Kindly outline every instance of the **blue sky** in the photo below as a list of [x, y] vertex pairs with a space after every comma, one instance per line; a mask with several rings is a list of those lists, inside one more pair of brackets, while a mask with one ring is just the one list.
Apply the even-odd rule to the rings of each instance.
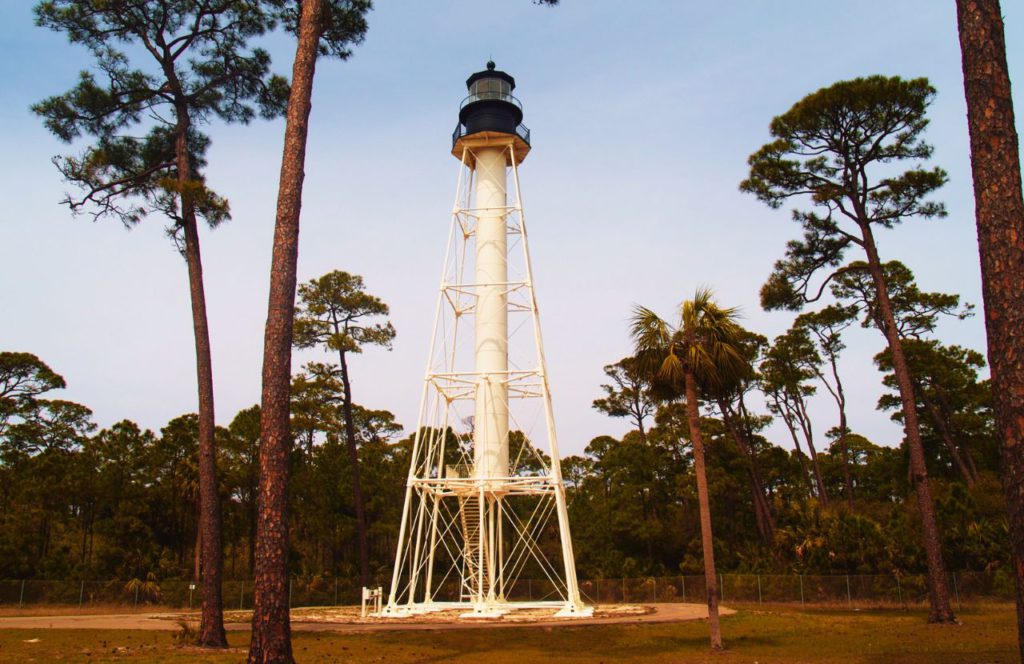
[[[562, 453], [579, 453], [594, 435], [623, 433], [625, 426], [590, 409], [603, 378], [601, 367], [629, 353], [627, 319], [636, 302], [668, 315], [700, 285], [712, 285], [723, 304], [742, 306], [745, 325], [771, 337], [786, 330], [793, 315], [760, 311], [756, 292], [797, 228], [786, 209], [773, 211], [738, 190], [748, 155], [768, 140], [767, 123], [806, 94], [839, 80], [874, 74], [928, 77], [938, 90], [927, 136], [951, 180], [938, 195], [950, 212], [945, 220], [912, 221], [879, 237], [882, 256], [906, 261], [924, 289], [960, 293], [968, 302], [981, 303], [965, 111], [953, 1], [933, 0], [642, 2], [564, 0], [558, 8], [537, 7], [526, 0], [376, 3], [366, 41], [348, 62], [322, 61], [318, 67], [309, 141], [299, 269], [301, 281], [338, 268], [363, 275], [369, 289], [390, 304], [398, 336], [393, 352], [371, 350], [353, 361], [355, 399], [366, 406], [391, 409], [409, 429], [415, 418], [457, 168], [448, 150], [466, 77], [491, 57], [516, 78], [534, 148], [520, 172]], [[33, 26], [30, 1], [0, 3], [1, 144], [8, 156], [0, 165], [0, 263], [2, 270], [0, 349], [35, 352], [69, 381], [63, 396], [92, 407], [101, 426], [128, 417], [151, 429], [195, 408], [194, 358], [185, 268], [154, 217], [129, 232], [114, 222], [73, 218], [59, 203], [65, 187], [49, 158], [67, 151], [28, 110], [31, 103], [68, 89], [89, 59], [62, 36]], [[249, 126], [210, 125], [209, 184], [232, 201], [233, 221], [202, 236], [213, 347], [218, 422], [226, 425], [237, 411], [258, 401], [269, 260], [284, 121], [257, 121]], [[851, 427], [881, 444], [897, 443], [900, 431], [874, 408], [881, 387], [870, 357], [883, 345], [878, 331], [855, 329], [841, 367], [848, 385]], [[1024, 66], [1024, 7], [1003, 2], [1016, 108], [1024, 109], [1019, 82]], [[943, 340], [984, 349], [984, 326], [980, 316], [940, 327]], [[280, 35], [267, 41], [277, 72], [290, 73], [291, 41]], [[823, 394], [813, 408], [818, 436], [835, 424], [834, 408]], [[789, 446], [783, 428], [769, 430], [774, 442]], [[294, 363], [325, 357], [303, 352]]]

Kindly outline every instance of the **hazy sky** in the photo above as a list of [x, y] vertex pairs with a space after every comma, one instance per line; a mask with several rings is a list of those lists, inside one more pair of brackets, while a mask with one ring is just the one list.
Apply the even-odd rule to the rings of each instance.
[[[756, 293], [787, 241], [799, 232], [787, 209], [774, 211], [738, 190], [748, 155], [768, 140], [768, 122], [810, 92], [839, 80], [874, 74], [928, 77], [938, 90], [927, 136], [951, 181], [939, 194], [950, 212], [945, 220], [914, 221], [878, 237], [882, 256], [906, 261], [924, 289], [958, 293], [981, 305], [965, 111], [953, 0], [660, 2], [565, 0], [555, 9], [524, 1], [378, 1], [366, 40], [349, 62], [323, 61], [318, 67], [307, 158], [299, 273], [303, 281], [337, 268], [363, 275], [369, 290], [390, 304], [398, 334], [393, 352], [371, 350], [353, 360], [355, 401], [371, 407], [391, 409], [408, 429], [414, 425], [458, 163], [448, 153], [466, 77], [491, 58], [516, 78], [534, 148], [520, 172], [562, 453], [579, 453], [594, 435], [623, 433], [626, 426], [591, 409], [603, 378], [601, 367], [630, 353], [626, 322], [634, 303], [647, 305], [667, 316], [701, 284], [714, 287], [722, 304], [742, 306], [746, 326], [773, 337], [788, 328], [793, 314], [761, 312]], [[7, 156], [0, 164], [0, 270], [0, 349], [34, 352], [68, 380], [63, 397], [89, 405], [103, 427], [126, 417], [152, 429], [196, 408], [194, 354], [185, 267], [155, 216], [128, 232], [116, 222], [74, 218], [59, 203], [65, 188], [49, 158], [70, 149], [52, 138], [28, 109], [33, 102], [68, 89], [90, 61], [61, 35], [32, 26], [31, 1], [0, 2], [0, 145]], [[270, 251], [284, 120], [241, 126], [210, 125], [208, 183], [230, 199], [234, 220], [202, 236], [219, 424], [258, 401]], [[875, 412], [880, 376], [870, 361], [884, 341], [876, 330], [853, 330], [841, 367], [848, 384], [851, 428], [882, 444], [894, 444], [901, 435], [885, 414]], [[1020, 81], [1024, 66], [1024, 7], [1010, 0], [1003, 3], [1016, 106], [1024, 110]], [[984, 349], [983, 323], [980, 316], [940, 327], [943, 340]], [[278, 72], [290, 73], [293, 42], [282, 36], [267, 41]], [[824, 394], [813, 410], [818, 434], [835, 425], [834, 408]], [[783, 429], [769, 430], [774, 442], [789, 446]], [[304, 351], [294, 365], [320, 357]]]

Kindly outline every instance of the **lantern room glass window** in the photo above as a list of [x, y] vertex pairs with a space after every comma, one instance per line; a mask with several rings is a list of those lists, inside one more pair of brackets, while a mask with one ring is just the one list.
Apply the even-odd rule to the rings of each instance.
[[473, 82], [469, 91], [471, 97], [475, 97], [481, 99], [503, 99], [511, 96], [511, 86], [508, 81], [498, 78], [482, 78]]

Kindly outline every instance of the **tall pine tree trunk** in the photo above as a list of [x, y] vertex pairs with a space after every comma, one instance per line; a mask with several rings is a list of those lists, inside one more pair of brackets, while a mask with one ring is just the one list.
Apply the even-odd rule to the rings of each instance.
[[723, 420], [731, 434], [740, 452], [748, 461], [748, 477], [755, 516], [755, 523], [763, 542], [767, 545], [771, 544], [774, 538], [775, 522], [766, 498], [757, 465], [756, 458], [744, 432], [739, 427], [735, 419], [735, 415], [729, 405], [724, 399], [718, 399], [718, 406], [723, 416]]
[[719, 615], [719, 594], [714, 556], [712, 528], [710, 512], [710, 502], [706, 476], [704, 443], [700, 425], [700, 420], [696, 382], [692, 373], [687, 371], [685, 375], [686, 410], [690, 435], [693, 451], [697, 488], [708, 607], [710, 640], [712, 650], [722, 650], [722, 642]]
[[355, 433], [352, 402], [352, 393], [346, 357], [344, 351], [339, 351], [341, 374], [344, 393], [344, 401], [343, 408], [346, 437], [352, 476], [353, 496], [358, 531], [361, 587], [366, 587], [370, 586], [368, 554], [368, 542], [364, 500], [361, 484], [359, 459]]
[[813, 440], [813, 431], [811, 421], [806, 409], [806, 403], [801, 396], [796, 403], [796, 419], [800, 427], [809, 450], [813, 469], [815, 484], [820, 503], [824, 506], [829, 505], [829, 500], [825, 484], [816, 449]]
[[828, 385], [827, 381], [822, 380], [835, 399], [839, 413], [839, 426], [840, 434], [838, 442], [843, 458], [844, 482], [846, 498], [850, 511], [854, 510], [853, 484], [851, 474], [851, 461], [848, 440], [848, 421], [846, 411], [846, 401], [844, 388], [839, 373], [835, 354], [829, 352], [829, 361], [835, 385], [834, 389]]
[[[202, 529], [197, 525], [196, 532], [193, 555], [193, 583], [200, 584], [202, 577], [202, 566], [201, 562], [202, 554]], [[201, 509], [197, 504], [197, 510]]]
[[811, 478], [810, 470], [807, 464], [807, 458], [803, 451], [790, 408], [783, 400], [773, 395], [773, 400], [778, 410], [779, 414], [791, 435], [791, 438], [794, 443], [795, 453], [801, 468], [801, 476], [806, 486], [809, 497], [814, 497], [815, 493], [814, 487]]
[[935, 427], [944, 443], [952, 461], [969, 488], [973, 488], [977, 479], [957, 445], [944, 413], [940, 409], [926, 394], [921, 384], [915, 384], [922, 402], [932, 419]]
[[288, 585], [288, 534], [287, 511], [289, 468], [288, 464], [291, 447], [290, 410], [291, 355], [297, 268], [300, 214], [306, 145], [314, 75], [322, 26], [324, 0], [307, 0], [301, 3], [296, 53], [287, 116], [274, 235], [262, 378], [260, 462], [252, 635], [248, 657], [249, 664], [290, 664], [294, 661], [291, 648]]
[[631, 408], [639, 436], [640, 442], [643, 446], [647, 444], [647, 433], [644, 424], [644, 404], [642, 401], [642, 388], [638, 385], [634, 390], [634, 395]]
[[198, 461], [200, 508], [197, 528], [202, 532], [202, 576], [201, 580], [202, 608], [198, 642], [199, 646], [225, 648], [227, 643], [224, 627], [221, 591], [222, 576], [221, 523], [219, 494], [216, 476], [216, 454], [212, 363], [197, 220], [191, 192], [193, 182], [188, 143], [189, 119], [187, 106], [182, 103], [177, 106], [176, 146], [177, 176], [181, 206], [181, 217], [184, 234], [184, 250], [188, 271], [197, 365], [199, 457]]
[[636, 421], [639, 438], [641, 445], [647, 445], [647, 434], [645, 428], [643, 424], [643, 418], [637, 418]]
[[841, 407], [840, 416], [840, 437], [838, 442], [843, 458], [844, 480], [845, 493], [849, 509], [853, 510], [855, 506], [854, 504], [853, 487], [851, 472], [851, 464], [848, 441], [847, 432], [848, 427], [845, 409]]
[[1020, 296], [1024, 277], [1024, 203], [1022, 199], [1021, 168], [1008, 71], [1002, 16], [998, 0], [957, 0], [958, 19], [967, 105], [987, 336], [996, 425], [1001, 439], [1002, 474], [1016, 578], [1018, 629], [1020, 655], [1024, 660], [1024, 299]]
[[881, 264], [869, 225], [865, 224], [861, 226], [870, 272], [874, 283], [881, 321], [884, 325], [882, 332], [887, 340], [893, 363], [894, 372], [899, 390], [904, 418], [905, 437], [909, 451], [911, 473], [922, 525], [923, 544], [926, 554], [930, 610], [928, 619], [930, 623], [952, 623], [957, 621], [951, 608], [946, 568], [942, 557], [941, 544], [925, 461], [923, 445], [921, 440], [911, 373], [904, 354]]
[[80, 564], [84, 564], [86, 560], [87, 534], [86, 520], [82, 517], [81, 522], [81, 540], [79, 560]]
[[249, 527], [248, 540], [248, 571], [250, 575], [255, 575], [255, 557], [256, 535], [258, 520], [257, 499], [254, 495], [249, 509], [248, 522]]

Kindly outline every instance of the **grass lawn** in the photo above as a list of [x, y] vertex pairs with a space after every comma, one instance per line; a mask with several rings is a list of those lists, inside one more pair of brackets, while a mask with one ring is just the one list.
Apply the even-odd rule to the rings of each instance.
[[[576, 662], [712, 662], [719, 664], [896, 662], [910, 664], [1009, 664], [1016, 661], [1015, 615], [1013, 605], [996, 605], [963, 610], [960, 626], [928, 626], [923, 611], [803, 611], [787, 607], [741, 607], [736, 615], [723, 618], [723, 635], [728, 651], [723, 655], [709, 654], [705, 622], [552, 628], [521, 627], [467, 630], [389, 632], [343, 634], [324, 632], [296, 632], [292, 640], [297, 661], [302, 664], [317, 662], [385, 662], [389, 664], [412, 662], [480, 662], [494, 664], [553, 661]], [[229, 632], [232, 651], [212, 653], [177, 646], [172, 632], [50, 630], [0, 630], [0, 662], [244, 662], [248, 632]]]

